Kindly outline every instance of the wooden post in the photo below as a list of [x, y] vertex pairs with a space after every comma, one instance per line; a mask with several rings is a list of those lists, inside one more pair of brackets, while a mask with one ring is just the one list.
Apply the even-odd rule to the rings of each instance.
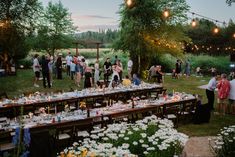
[[78, 43], [74, 43], [76, 44], [76, 56], [79, 56], [78, 47]]
[[99, 47], [100, 43], [96, 43], [97, 45], [97, 60], [99, 60]]

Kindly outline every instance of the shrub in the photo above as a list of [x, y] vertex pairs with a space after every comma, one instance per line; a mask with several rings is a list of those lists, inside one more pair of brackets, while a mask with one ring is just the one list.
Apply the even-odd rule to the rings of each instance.
[[235, 155], [235, 125], [228, 127], [223, 127], [225, 128], [221, 129], [221, 133], [214, 139], [214, 143], [215, 145], [211, 147], [215, 150], [215, 151], [218, 157], [234, 157]]
[[33, 63], [32, 57], [31, 60], [28, 56], [28, 58], [22, 59], [17, 62], [17, 66], [20, 67], [22, 64], [23, 66], [23, 68], [28, 69], [32, 67]]
[[229, 59], [229, 57], [220, 56], [216, 56], [200, 55], [197, 56], [193, 55], [188, 55], [187, 58], [189, 58], [191, 63], [191, 68], [195, 73], [195, 69], [198, 67], [200, 67], [201, 68], [203, 73], [206, 74], [210, 74], [209, 69], [213, 67], [216, 68], [218, 73], [229, 73], [230, 69], [229, 64], [230, 64]]

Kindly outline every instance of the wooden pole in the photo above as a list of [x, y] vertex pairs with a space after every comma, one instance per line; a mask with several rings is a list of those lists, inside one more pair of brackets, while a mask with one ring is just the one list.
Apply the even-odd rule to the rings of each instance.
[[78, 43], [74, 43], [76, 44], [76, 56], [79, 56], [78, 47]]
[[97, 46], [97, 60], [99, 60], [99, 45], [101, 44], [97, 43], [96, 42]]

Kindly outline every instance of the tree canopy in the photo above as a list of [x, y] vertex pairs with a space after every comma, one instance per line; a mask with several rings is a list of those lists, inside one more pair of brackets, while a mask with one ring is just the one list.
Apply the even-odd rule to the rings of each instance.
[[235, 0], [226, 0], [226, 3], [230, 5], [231, 7], [232, 3], [234, 3], [235, 1]]
[[36, 0], [1, 0], [0, 3], [0, 20], [1, 24], [0, 31], [1, 29], [0, 36], [0, 46], [3, 52], [16, 59], [19, 58], [23, 58], [27, 53], [29, 49], [25, 42], [26, 37], [30, 35], [34, 30], [36, 26], [36, 18], [40, 12], [41, 6], [41, 4]]
[[74, 33], [76, 29], [76, 27], [74, 27], [72, 19], [70, 14], [67, 8], [64, 7], [60, 1], [56, 3], [49, 2], [47, 7], [45, 8], [41, 17], [39, 20], [40, 23], [36, 34], [35, 35], [35, 39], [33, 44], [35, 49], [36, 48], [41, 50], [45, 50], [50, 54], [54, 55], [55, 48], [56, 49], [64, 48], [67, 46], [72, 44], [73, 38]]
[[[188, 25], [187, 31], [187, 35], [191, 38], [191, 43], [189, 43], [187, 47], [186, 45], [186, 50], [187, 52], [198, 53], [204, 53], [212, 55], [226, 55], [234, 51], [234, 47], [233, 46], [235, 42], [233, 35], [234, 35], [235, 25], [233, 21], [230, 21], [227, 26], [224, 26], [220, 28], [214, 23], [205, 19], [197, 19], [198, 23], [196, 27], [191, 27], [191, 25]], [[217, 26], [220, 30], [216, 35], [213, 31]]]
[[[187, 19], [186, 13], [189, 7], [184, 0], [177, 0], [179, 1], [171, 0], [132, 0], [132, 5], [130, 6], [122, 3], [120, 11], [121, 18], [120, 29], [120, 36], [114, 45], [114, 49], [120, 49], [124, 51], [129, 52], [132, 59], [134, 63], [138, 63], [139, 67], [134, 64], [134, 72], [139, 72], [146, 69], [149, 65], [149, 59], [153, 57], [155, 54], [164, 53], [179, 54], [182, 52], [181, 47], [182, 47], [179, 43], [180, 41], [189, 40], [182, 30], [182, 25]], [[170, 17], [164, 17], [163, 14], [164, 11], [168, 11]]]

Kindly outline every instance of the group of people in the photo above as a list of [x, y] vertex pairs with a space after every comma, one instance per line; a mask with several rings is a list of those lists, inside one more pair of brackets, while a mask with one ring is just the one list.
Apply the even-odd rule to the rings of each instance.
[[[103, 69], [100, 68], [99, 60], [96, 60], [94, 67], [89, 67], [85, 61], [84, 57], [78, 56], [72, 56], [69, 51], [64, 60], [66, 61], [66, 74], [72, 79], [70, 80], [75, 80], [75, 84], [79, 87], [82, 79], [84, 78], [84, 88], [95, 87], [103, 84], [107, 87], [113, 87], [122, 84], [126, 86], [130, 85], [132, 82], [136, 85], [139, 85], [141, 82], [137, 74], [132, 75], [132, 71], [133, 63], [131, 59], [128, 60], [127, 67], [128, 74], [123, 79], [123, 66], [121, 61], [116, 55], [112, 64], [110, 58], [106, 58], [106, 60], [103, 65]], [[54, 59], [49, 55], [45, 56], [45, 55], [42, 56], [39, 63], [39, 54], [35, 54], [33, 61], [33, 70], [35, 74], [34, 87], [40, 87], [37, 83], [40, 77], [40, 73], [42, 72], [43, 84], [44, 88], [49, 87], [50, 89], [52, 85], [53, 73], [54, 73], [57, 79], [62, 79], [62, 71], [63, 67], [62, 58], [62, 54], [60, 54]], [[103, 70], [104, 80], [102, 84], [101, 84], [100, 75]], [[94, 70], [94, 75], [93, 73]]]
[[160, 84], [163, 83], [163, 77], [164, 73], [162, 71], [162, 66], [160, 65], [154, 65], [150, 67], [149, 72], [149, 79], [152, 79], [155, 83], [155, 81]]
[[[175, 67], [172, 71], [172, 78], [178, 79], [180, 76], [182, 72], [182, 64], [183, 62], [179, 59], [177, 59], [175, 66]], [[185, 62], [185, 69], [184, 74], [187, 76], [185, 77], [189, 77], [191, 73], [191, 65], [189, 60], [188, 58]]]
[[[111, 61], [110, 63], [110, 58], [106, 58], [106, 62], [105, 60], [103, 67], [104, 77], [104, 83], [109, 87], [114, 87], [119, 85], [120, 84], [125, 85], [123, 86], [128, 86], [132, 83], [135, 85], [139, 85], [141, 82], [137, 74], [133, 74], [133, 77], [132, 74], [133, 61], [129, 58], [127, 65], [128, 76], [127, 74], [124, 79], [123, 76], [123, 66], [121, 61], [116, 55], [112, 65]], [[109, 77], [111, 76], [111, 81], [109, 81]], [[95, 75], [96, 73], [96, 67], [95, 69]], [[94, 80], [98, 81], [96, 79]], [[96, 76], [94, 77], [96, 78]]]
[[222, 114], [229, 113], [235, 114], [235, 77], [234, 75], [230, 81], [227, 79], [227, 75], [225, 74], [218, 75], [214, 74], [214, 75], [210, 80], [208, 84], [206, 89], [206, 93], [208, 101], [208, 105], [210, 109], [210, 110], [214, 110], [214, 100], [215, 96], [214, 92], [217, 87], [218, 89], [218, 102], [217, 106], [218, 112]]

